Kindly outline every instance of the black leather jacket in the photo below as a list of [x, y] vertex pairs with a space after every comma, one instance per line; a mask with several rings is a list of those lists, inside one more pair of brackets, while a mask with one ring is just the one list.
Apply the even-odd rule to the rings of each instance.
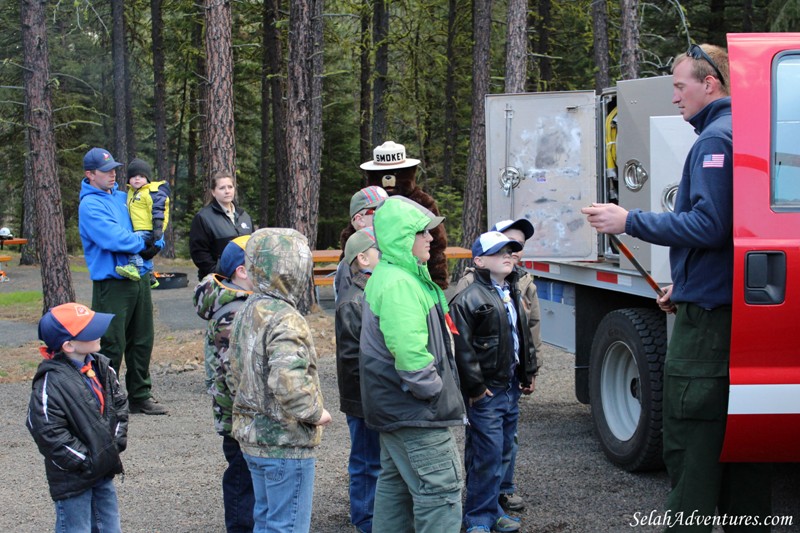
[[80, 372], [68, 361], [62, 352], [49, 359], [43, 360], [34, 377], [26, 424], [43, 456], [51, 497], [56, 500], [72, 497], [92, 487], [99, 481], [123, 472], [120, 454], [127, 446], [128, 402], [108, 359], [100, 354], [93, 354], [97, 365], [97, 375], [104, 388], [105, 408], [101, 415], [94, 395], [86, 385]]
[[[362, 306], [364, 298], [364, 288], [369, 276], [360, 272], [351, 278], [351, 283], [340, 295], [336, 306], [335, 323], [337, 377], [340, 399], [340, 411], [347, 415], [364, 418], [364, 414], [361, 399], [359, 364], [360, 339], [362, 319]], [[349, 273], [349, 266], [345, 266]]]
[[[512, 363], [514, 341], [508, 323], [507, 312], [502, 300], [492, 284], [488, 269], [475, 269], [475, 281], [455, 297], [451, 304], [450, 312], [459, 332], [455, 337], [456, 355], [462, 391], [469, 398], [480, 396], [488, 387], [502, 387], [507, 385], [511, 379], [510, 370]], [[520, 344], [519, 363], [516, 368], [517, 377], [524, 386], [530, 385], [538, 370], [536, 351], [531, 338], [525, 312], [518, 312], [517, 328]], [[517, 274], [515, 270], [505, 279], [510, 283], [512, 297], [517, 310], [522, 310], [521, 297], [517, 284]]]

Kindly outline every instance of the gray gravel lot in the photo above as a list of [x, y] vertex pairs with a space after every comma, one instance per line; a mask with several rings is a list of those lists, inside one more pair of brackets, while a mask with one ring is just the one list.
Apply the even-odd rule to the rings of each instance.
[[[519, 493], [530, 503], [521, 515], [524, 533], [660, 531], [660, 527], [631, 526], [637, 517], [662, 512], [669, 485], [665, 472], [630, 474], [607, 462], [594, 436], [588, 407], [574, 400], [573, 355], [548, 345], [543, 355], [544, 365], [534, 395], [522, 398], [516, 477]], [[131, 417], [128, 450], [123, 454], [126, 476], [116, 479], [124, 532], [224, 532], [220, 478], [226, 465], [221, 449], [221, 438], [213, 431], [210, 400], [203, 390], [202, 370], [174, 373], [154, 370], [154, 393], [171, 410], [170, 416], [152, 417], [136, 414]], [[0, 486], [0, 532], [51, 532], [54, 518], [40, 454], [24, 425], [30, 383], [0, 384]], [[350, 441], [344, 416], [339, 412], [333, 353], [320, 353], [319, 366], [326, 404], [335, 419], [325, 431], [318, 457], [311, 531], [323, 533], [349, 531], [346, 467]], [[154, 300], [163, 329], [196, 331], [201, 337], [203, 324], [189, 306], [195, 276], [191, 268], [174, 268], [190, 274], [190, 288], [154, 292]], [[792, 515], [794, 525], [772, 528], [777, 533], [800, 531], [800, 464], [776, 465], [773, 487], [774, 515]], [[14, 321], [6, 334], [0, 326], [0, 344], [22, 342], [24, 326]], [[17, 267], [13, 291], [36, 286], [38, 273], [30, 274]], [[91, 302], [91, 290], [85, 275], [74, 275], [79, 301]]]
[[[545, 365], [534, 396], [522, 399], [521, 444], [516, 473], [519, 490], [530, 504], [522, 515], [524, 532], [591, 532], [658, 531], [655, 527], [630, 527], [636, 513], [661, 512], [669, 484], [664, 472], [630, 475], [607, 462], [593, 436], [588, 408], [575, 402], [572, 393], [571, 355], [549, 346], [545, 354]], [[123, 528], [127, 532], [224, 532], [220, 480], [225, 465], [220, 437], [213, 433], [209, 400], [202, 390], [203, 375], [200, 370], [174, 374], [161, 373], [154, 376], [156, 394], [171, 411], [170, 417], [131, 416], [129, 447], [123, 456], [127, 475], [117, 480]], [[23, 424], [30, 384], [0, 384], [0, 401], [5, 406], [0, 417], [0, 469], [3, 473], [0, 488], [0, 532], [38, 532], [52, 530], [53, 512], [45, 481], [42, 459]], [[338, 412], [334, 358], [324, 353], [319, 365], [327, 405], [335, 419], [326, 431], [318, 454], [312, 532], [352, 531], [348, 527], [347, 475], [346, 468], [349, 440], [344, 416]], [[775, 484], [776, 514], [793, 514], [796, 526], [773, 531], [798, 531], [800, 470], [795, 464], [778, 467]]]

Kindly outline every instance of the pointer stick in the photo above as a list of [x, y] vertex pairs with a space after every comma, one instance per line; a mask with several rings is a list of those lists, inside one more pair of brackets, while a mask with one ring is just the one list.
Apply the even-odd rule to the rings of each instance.
[[644, 277], [647, 282], [660, 297], [664, 296], [664, 292], [652, 277], [635, 257], [629, 248], [625, 244], [621, 242], [617, 235], [612, 234], [608, 234], [608, 236], [614, 245], [633, 265], [640, 274]]

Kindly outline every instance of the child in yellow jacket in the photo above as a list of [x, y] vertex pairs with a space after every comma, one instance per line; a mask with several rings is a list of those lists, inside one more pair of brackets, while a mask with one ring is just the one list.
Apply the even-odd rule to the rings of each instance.
[[[147, 241], [154, 244], [159, 248], [164, 248], [163, 233], [168, 225], [170, 188], [166, 181], [151, 182], [152, 169], [148, 163], [135, 157], [127, 166], [128, 185], [127, 190], [127, 205], [134, 231]], [[140, 254], [129, 254], [129, 264], [115, 267], [115, 271], [121, 276], [137, 282], [145, 272], [144, 262]], [[151, 274], [151, 287], [158, 287], [158, 280]]]

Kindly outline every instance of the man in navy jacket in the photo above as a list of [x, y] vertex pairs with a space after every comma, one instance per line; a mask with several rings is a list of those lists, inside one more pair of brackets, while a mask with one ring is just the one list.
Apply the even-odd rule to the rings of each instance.
[[[665, 362], [663, 402], [663, 428], [664, 460], [673, 485], [666, 506], [673, 517], [712, 517], [716, 514], [732, 516], [766, 516], [771, 510], [769, 465], [718, 462], [726, 426], [729, 380], [728, 376], [733, 280], [733, 160], [730, 82], [727, 51], [713, 45], [692, 45], [686, 53], [678, 56], [673, 65], [673, 100], [684, 119], [694, 126], [698, 138], [687, 156], [673, 212], [656, 213], [633, 210], [629, 212], [615, 204], [596, 204], [582, 210], [593, 227], [604, 233], [625, 233], [651, 243], [669, 246], [672, 282], [658, 302], [663, 310], [677, 314]], [[668, 524], [670, 530], [711, 531], [711, 522], [701, 526], [677, 519]], [[770, 530], [756, 527], [752, 531]]]

